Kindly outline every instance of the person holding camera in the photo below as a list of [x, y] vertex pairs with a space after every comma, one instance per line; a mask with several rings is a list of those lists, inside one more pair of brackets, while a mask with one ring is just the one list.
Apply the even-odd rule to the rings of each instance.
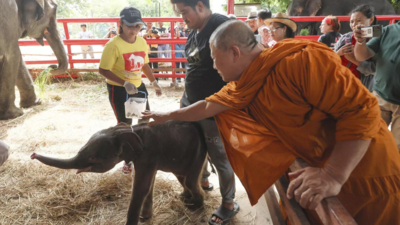
[[116, 36], [117, 36], [117, 32], [114, 30], [110, 30], [103, 38], [111, 39], [112, 38]]
[[356, 39], [354, 37], [354, 33], [359, 25], [368, 26], [376, 24], [376, 20], [373, 7], [366, 5], [362, 5], [357, 7], [352, 11], [350, 19], [350, 26], [353, 31], [343, 35], [338, 41], [335, 46], [334, 50], [342, 59], [342, 65], [343, 65], [350, 69], [355, 76], [360, 79], [364, 86], [368, 88], [372, 92], [373, 87], [375, 80], [374, 76], [376, 71], [375, 60], [374, 58], [362, 61], [356, 60], [353, 50], [356, 43]]
[[355, 30], [355, 34], [356, 44], [354, 48], [354, 53], [356, 60], [361, 61], [369, 60], [374, 56], [376, 59], [376, 80], [373, 89], [373, 93], [377, 98], [381, 111], [381, 115], [386, 124], [391, 126], [391, 131], [396, 141], [397, 146], [400, 152], [400, 44], [400, 22], [396, 22], [398, 23], [387, 26], [382, 29], [382, 33], [380, 37], [375, 37], [367, 42], [366, 33], [361, 28], [365, 26], [363, 24], [359, 24]]

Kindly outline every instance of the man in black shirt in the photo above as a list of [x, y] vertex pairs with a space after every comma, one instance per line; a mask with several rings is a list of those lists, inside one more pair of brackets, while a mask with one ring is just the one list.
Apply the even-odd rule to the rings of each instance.
[[[185, 49], [185, 54], [188, 62], [185, 83], [185, 91], [182, 98], [182, 107], [186, 107], [217, 92], [226, 84], [222, 79], [218, 73], [213, 67], [213, 62], [209, 45], [209, 40], [212, 34], [219, 25], [229, 20], [228, 17], [218, 14], [213, 14], [210, 9], [209, 0], [170, 0], [177, 10], [181, 15], [188, 28], [192, 30], [188, 37]], [[198, 122], [201, 126], [205, 135], [208, 152], [217, 170], [219, 178], [220, 189], [222, 197], [222, 204], [213, 214], [209, 220], [209, 224], [226, 224], [239, 211], [239, 205], [234, 201], [235, 193], [235, 179], [233, 170], [226, 155], [219, 133], [218, 128], [213, 118], [209, 118]], [[202, 186], [208, 181], [203, 172]]]

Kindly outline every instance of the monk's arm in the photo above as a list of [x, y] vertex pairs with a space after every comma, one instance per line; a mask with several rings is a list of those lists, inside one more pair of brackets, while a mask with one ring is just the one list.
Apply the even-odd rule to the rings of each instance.
[[197, 121], [212, 117], [220, 113], [230, 109], [229, 107], [216, 103], [203, 100], [184, 108], [169, 112], [151, 112], [147, 111], [143, 113], [143, 119], [148, 119], [152, 118], [154, 121], [150, 122], [149, 125], [161, 124], [169, 120], [192, 121]]
[[370, 144], [371, 140], [352, 140], [350, 141], [343, 141], [337, 142], [327, 163], [324, 169], [336, 180], [343, 185], [347, 180], [354, 169], [358, 164], [365, 154]]
[[366, 152], [370, 144], [371, 140], [353, 140], [349, 141], [343, 141], [337, 142], [328, 161], [324, 168], [308, 167], [288, 174], [290, 177], [295, 179], [290, 182], [287, 193], [287, 197], [290, 199], [294, 197], [300, 204], [303, 208], [314, 209], [318, 206], [323, 199], [329, 197], [338, 195], [343, 185], [347, 180]]

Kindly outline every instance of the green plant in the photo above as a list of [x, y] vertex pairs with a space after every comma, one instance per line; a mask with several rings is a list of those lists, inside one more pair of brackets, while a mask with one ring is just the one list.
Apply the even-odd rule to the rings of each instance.
[[309, 35], [309, 31], [306, 27], [304, 30], [303, 28], [300, 32], [300, 36], [308, 36]]
[[47, 85], [51, 84], [51, 70], [52, 72], [53, 68], [48, 68], [44, 70], [43, 70], [38, 77], [37, 76], [34, 82], [34, 84], [37, 86], [40, 98], [42, 98], [43, 99], [45, 94]]

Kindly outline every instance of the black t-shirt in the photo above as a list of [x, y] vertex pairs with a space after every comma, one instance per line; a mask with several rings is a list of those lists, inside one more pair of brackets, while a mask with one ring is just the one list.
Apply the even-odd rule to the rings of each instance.
[[185, 82], [185, 93], [183, 97], [188, 99], [183, 99], [184, 107], [188, 104], [192, 104], [200, 100], [202, 100], [219, 91], [226, 84], [218, 73], [213, 67], [213, 61], [211, 57], [211, 51], [209, 45], [209, 39], [218, 26], [229, 20], [226, 16], [218, 14], [213, 14], [210, 18], [203, 30], [198, 34], [196, 29], [190, 33], [186, 43], [185, 52], [188, 61], [187, 68], [187, 72]]
[[325, 44], [329, 47], [332, 48], [334, 47], [336, 42], [340, 39], [342, 35], [340, 33], [336, 32], [331, 32], [321, 35], [319, 39], [318, 38], [318, 42], [321, 42]]
[[166, 33], [166, 28], [162, 27], [163, 28], [156, 28], [159, 32], [160, 33]]

